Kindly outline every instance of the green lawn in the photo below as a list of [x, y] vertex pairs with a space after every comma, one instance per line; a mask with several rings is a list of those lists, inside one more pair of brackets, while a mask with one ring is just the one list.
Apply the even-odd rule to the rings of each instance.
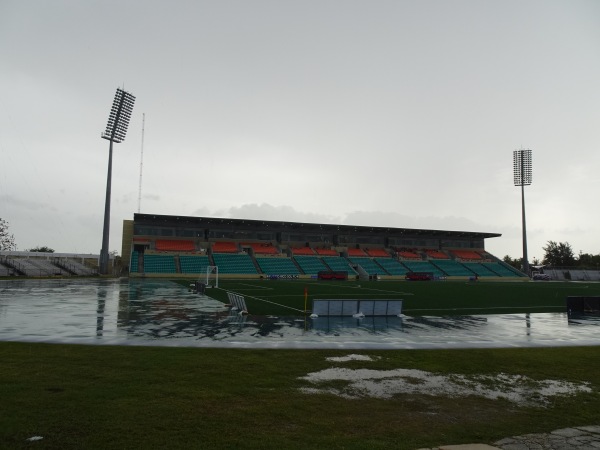
[[[130, 449], [173, 449], [177, 448], [246, 449], [412, 449], [442, 445], [479, 442], [488, 443], [511, 435], [549, 431], [560, 427], [600, 424], [600, 347], [513, 349], [352, 351], [379, 359], [374, 362], [357, 361], [332, 363], [326, 357], [346, 355], [350, 352], [335, 350], [253, 350], [60, 345], [0, 342], [0, 448], [87, 449], [125, 448]], [[569, 397], [556, 396], [549, 406], [519, 406], [504, 400], [492, 400], [474, 396], [455, 398], [425, 395], [397, 395], [389, 399], [347, 399], [327, 394], [305, 394], [299, 390], [307, 384], [301, 377], [333, 366], [355, 369], [417, 369], [439, 374], [516, 374], [539, 380], [551, 379], [590, 384], [592, 392]], [[42, 436], [42, 440], [34, 442], [25, 441], [32, 436]]]
[[[227, 290], [244, 296], [250, 313], [258, 315], [277, 314], [301, 314], [305, 307], [305, 287], [307, 292], [307, 310], [311, 309], [312, 299], [403, 299], [403, 313], [411, 315], [492, 314], [496, 313], [545, 312], [565, 311], [567, 296], [600, 296], [600, 283], [558, 282], [503, 282], [481, 281], [477, 282], [457, 281], [432, 282], [380, 281], [354, 282], [326, 281], [309, 280], [305, 281], [276, 280], [220, 280], [218, 289], [208, 289], [207, 295], [227, 303]], [[189, 286], [189, 281], [178, 281], [184, 285]]]

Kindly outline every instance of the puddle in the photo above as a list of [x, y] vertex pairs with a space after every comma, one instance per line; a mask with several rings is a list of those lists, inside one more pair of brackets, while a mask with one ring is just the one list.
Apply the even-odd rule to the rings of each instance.
[[187, 346], [269, 348], [354, 348], [359, 349], [517, 347], [576, 345], [600, 345], [600, 316], [569, 316], [565, 313], [452, 316], [384, 317], [319, 317], [315, 319], [295, 316], [248, 316], [229, 311], [223, 304], [208, 297], [191, 293], [185, 288], [169, 281], [153, 280], [133, 280], [71, 279], [67, 280], [0, 280], [0, 340], [122, 345]]
[[[316, 372], [310, 373], [300, 378], [317, 387], [304, 387], [299, 390], [306, 394], [330, 394], [349, 399], [372, 398], [389, 399], [398, 394], [409, 395], [413, 394], [456, 398], [470, 396], [476, 396], [494, 400], [503, 399], [521, 406], [546, 407], [554, 396], [571, 396], [581, 393], [593, 392], [588, 383], [574, 383], [561, 380], [534, 380], [525, 376], [500, 373], [491, 375], [468, 375], [456, 374], [442, 375], [414, 369], [373, 370], [364, 368], [354, 369], [332, 367]], [[348, 355], [347, 357], [328, 358], [326, 360], [340, 362], [354, 360], [370, 361], [368, 355]], [[333, 381], [346, 383], [343, 388], [318, 387], [321, 384], [327, 384]]]

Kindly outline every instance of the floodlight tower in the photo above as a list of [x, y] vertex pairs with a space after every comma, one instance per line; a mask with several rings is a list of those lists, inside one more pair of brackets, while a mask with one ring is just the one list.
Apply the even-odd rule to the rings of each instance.
[[110, 209], [111, 193], [112, 163], [113, 143], [120, 143], [124, 141], [133, 107], [135, 101], [135, 97], [129, 93], [119, 88], [117, 88], [106, 129], [101, 137], [110, 141], [105, 207], [102, 246], [100, 254], [100, 274], [108, 274], [109, 250]]
[[529, 267], [527, 251], [526, 226], [524, 186], [532, 184], [532, 151], [529, 149], [522, 149], [513, 151], [514, 184], [521, 187], [522, 207], [522, 222], [523, 244], [523, 271], [529, 276]]

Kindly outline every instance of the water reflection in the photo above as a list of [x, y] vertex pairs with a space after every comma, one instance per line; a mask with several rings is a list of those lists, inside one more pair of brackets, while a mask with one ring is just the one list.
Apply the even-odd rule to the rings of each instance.
[[441, 316], [366, 317], [361, 319], [350, 317], [320, 317], [313, 319], [295, 316], [286, 317], [241, 315], [207, 296], [201, 296], [171, 282], [156, 280], [32, 280], [0, 281], [0, 340], [150, 345], [273, 347], [424, 348], [562, 345], [600, 345], [600, 316], [576, 315], [566, 313]]

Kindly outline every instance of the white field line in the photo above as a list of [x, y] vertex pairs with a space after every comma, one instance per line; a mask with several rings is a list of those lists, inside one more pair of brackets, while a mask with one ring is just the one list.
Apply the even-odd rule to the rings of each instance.
[[250, 298], [256, 300], [261, 301], [272, 304], [289, 309], [291, 310], [300, 312], [304, 314], [305, 312], [304, 310], [300, 310], [289, 306], [274, 302], [257, 297], [247, 295], [243, 295], [239, 293], [234, 291], [229, 291], [224, 289], [218, 288], [225, 291], [226, 292], [231, 292], [244, 297], [245, 298]]

